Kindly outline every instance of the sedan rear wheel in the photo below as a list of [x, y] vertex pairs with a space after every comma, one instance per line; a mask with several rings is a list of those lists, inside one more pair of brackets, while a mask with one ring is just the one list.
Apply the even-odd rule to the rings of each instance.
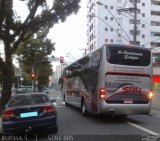
[[58, 127], [56, 126], [52, 128], [52, 132], [55, 133], [59, 132], [58, 131]]

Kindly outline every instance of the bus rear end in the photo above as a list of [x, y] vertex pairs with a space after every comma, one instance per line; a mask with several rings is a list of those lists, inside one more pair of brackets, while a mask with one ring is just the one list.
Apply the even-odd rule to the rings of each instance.
[[108, 60], [104, 63], [106, 64], [104, 69], [106, 70], [104, 74], [105, 76], [105, 84], [104, 88], [100, 88], [99, 90], [100, 108], [101, 113], [106, 113], [116, 115], [120, 115], [143, 114], [149, 114], [151, 109], [151, 103], [153, 94], [151, 89], [152, 83], [152, 62], [151, 51], [147, 49], [140, 47], [129, 47], [121, 45], [120, 46], [116, 45], [109, 45], [107, 46], [106, 47], [106, 60]]

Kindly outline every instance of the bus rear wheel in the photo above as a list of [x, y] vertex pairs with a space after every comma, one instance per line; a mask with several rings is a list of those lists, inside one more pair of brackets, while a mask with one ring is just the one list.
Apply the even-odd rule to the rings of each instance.
[[68, 103], [66, 103], [66, 98], [64, 93], [63, 99], [64, 105], [67, 106], [68, 106]]
[[85, 100], [83, 98], [81, 105], [81, 111], [83, 116], [88, 116], [88, 112], [86, 111], [86, 107]]

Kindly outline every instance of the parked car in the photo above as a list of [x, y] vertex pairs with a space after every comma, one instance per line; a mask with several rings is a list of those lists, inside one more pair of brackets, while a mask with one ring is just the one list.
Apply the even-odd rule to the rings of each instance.
[[49, 94], [49, 89], [47, 88], [42, 88], [42, 92], [47, 93], [45, 94]]
[[17, 94], [22, 93], [29, 93], [33, 92], [32, 86], [22, 86], [19, 88], [17, 88], [16, 93], [19, 93]]
[[56, 132], [58, 131], [57, 120], [57, 113], [55, 108], [53, 104], [52, 105], [52, 101], [46, 94], [42, 93], [27, 93], [23, 94], [13, 95], [9, 101], [3, 113], [2, 122], [3, 129], [4, 135], [15, 135], [25, 133], [34, 133], [34, 130], [36, 133], [42, 130], [43, 131], [51, 131]]

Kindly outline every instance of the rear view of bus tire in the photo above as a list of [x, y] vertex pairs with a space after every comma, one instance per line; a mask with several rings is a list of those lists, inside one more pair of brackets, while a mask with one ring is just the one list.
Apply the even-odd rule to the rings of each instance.
[[88, 112], [86, 111], [86, 107], [85, 100], [83, 98], [81, 105], [81, 111], [83, 116], [88, 116]]
[[64, 93], [63, 99], [64, 105], [67, 106], [68, 106], [68, 102], [67, 104], [66, 101], [65, 95]]

